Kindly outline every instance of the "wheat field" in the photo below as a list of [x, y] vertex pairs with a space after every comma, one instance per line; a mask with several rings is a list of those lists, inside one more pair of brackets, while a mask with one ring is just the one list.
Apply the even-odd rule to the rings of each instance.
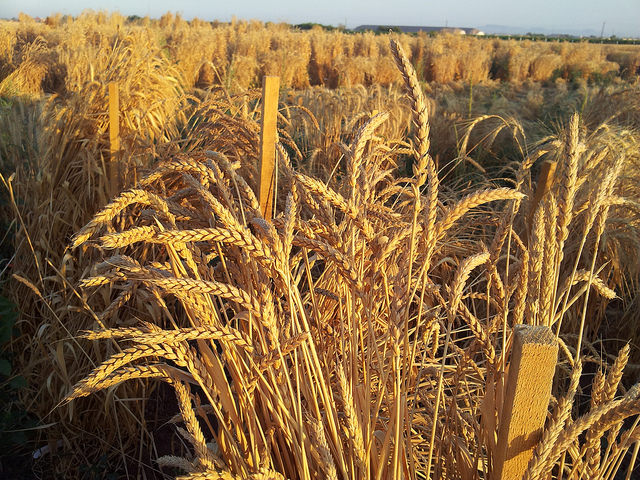
[[[0, 476], [32, 472], [34, 478], [332, 479], [494, 479], [498, 474], [507, 383], [517, 325], [548, 327], [560, 349], [544, 423], [522, 476], [527, 479], [628, 479], [637, 477], [636, 458], [640, 445], [637, 329], [640, 238], [640, 133], [640, 50], [635, 46], [575, 44], [434, 36], [354, 34], [243, 21], [215, 24], [168, 14], [156, 21], [88, 11], [75, 19], [54, 15], [39, 23], [28, 17], [0, 22], [0, 217], [6, 230], [1, 246], [2, 270], [0, 358], [0, 400], [9, 414], [0, 419], [7, 435]], [[273, 220], [266, 220], [258, 201], [262, 79], [266, 75], [280, 76], [276, 184]], [[120, 99], [120, 149], [114, 169], [110, 153], [108, 84], [117, 82]]]

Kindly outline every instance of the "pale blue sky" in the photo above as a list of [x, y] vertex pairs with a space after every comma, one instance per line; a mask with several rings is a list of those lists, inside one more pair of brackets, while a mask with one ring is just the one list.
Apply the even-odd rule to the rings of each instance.
[[97, 10], [117, 10], [124, 14], [157, 17], [167, 11], [178, 11], [187, 19], [197, 16], [203, 19], [227, 21], [235, 14], [238, 18], [299, 23], [310, 21], [334, 25], [346, 23], [349, 28], [362, 24], [407, 25], [444, 25], [466, 27], [480, 27], [493, 24], [535, 29], [544, 29], [550, 32], [576, 31], [589, 30], [599, 35], [605, 21], [605, 35], [632, 36], [640, 37], [640, 0], [450, 0], [446, 1], [412, 0], [323, 0], [307, 2], [299, 0], [227, 0], [223, 1], [165, 0], [0, 0], [0, 18], [14, 17], [21, 11], [34, 16], [45, 16], [53, 12], [58, 12], [76, 15], [86, 8]]

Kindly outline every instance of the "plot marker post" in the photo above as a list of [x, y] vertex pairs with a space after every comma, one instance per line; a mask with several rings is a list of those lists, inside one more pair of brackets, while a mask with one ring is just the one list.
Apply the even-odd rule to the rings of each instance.
[[516, 325], [514, 329], [514, 340], [507, 379], [505, 399], [503, 404], [498, 433], [497, 451], [494, 460], [493, 470], [494, 474], [492, 478], [496, 480], [510, 480], [522, 478], [532, 457], [534, 448], [541, 438], [550, 400], [553, 380], [557, 363], [558, 351], [558, 341], [548, 326]]
[[277, 135], [277, 120], [279, 89], [279, 77], [275, 76], [265, 76], [263, 80], [263, 90], [262, 121], [260, 139], [260, 157], [259, 174], [258, 199], [261, 211], [265, 219], [271, 221], [273, 214], [273, 207], [275, 192], [275, 155]]
[[108, 86], [109, 112], [109, 127], [110, 149], [110, 158], [108, 175], [109, 175], [110, 190], [109, 195], [113, 196], [117, 194], [119, 189], [120, 166], [119, 157], [120, 148], [119, 125], [119, 91], [117, 82], [110, 82]]

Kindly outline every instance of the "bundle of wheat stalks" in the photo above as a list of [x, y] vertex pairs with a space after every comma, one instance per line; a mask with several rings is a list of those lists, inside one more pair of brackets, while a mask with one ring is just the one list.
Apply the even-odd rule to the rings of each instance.
[[[525, 478], [612, 478], [620, 471], [631, 473], [640, 440], [638, 386], [625, 391], [620, 382], [630, 348], [624, 347], [610, 368], [595, 375], [589, 408], [578, 405], [583, 362], [594, 359], [583, 351], [582, 333], [590, 297], [613, 298], [615, 294], [601, 277], [600, 242], [611, 207], [625, 202], [615, 194], [621, 159], [610, 168], [584, 206], [575, 204], [585, 170], [601, 152], [584, 150], [577, 115], [571, 120], [565, 140], [557, 142], [558, 180], [537, 204], [524, 198], [535, 156], [528, 156], [515, 173], [513, 187], [478, 189], [458, 199], [442, 190], [429, 148], [429, 123], [424, 99], [413, 69], [397, 41], [390, 46], [409, 92], [417, 134], [409, 149], [415, 159], [412, 178], [397, 178], [395, 170], [400, 151], [374, 134], [389, 114], [377, 113], [357, 131], [348, 150], [342, 183], [334, 188], [292, 169], [286, 149], [278, 144], [279, 188], [289, 193], [272, 223], [264, 220], [252, 188], [244, 177], [246, 157], [195, 148], [166, 162], [101, 210], [74, 238], [73, 246], [98, 246], [106, 255], [81, 284], [87, 293], [106, 285], [112, 301], [100, 320], [116, 315], [125, 322], [148, 313], [135, 311], [143, 305], [162, 321], [109, 329], [100, 321], [83, 338], [117, 341], [119, 351], [101, 364], [66, 397], [69, 401], [132, 379], [154, 378], [172, 385], [180, 408], [176, 430], [193, 446], [193, 457], [164, 456], [159, 464], [184, 470], [187, 478], [317, 479], [322, 478], [491, 478], [513, 327], [517, 324], [546, 325], [561, 333], [565, 316], [580, 325], [577, 338], [560, 339], [561, 357], [546, 426]], [[582, 234], [579, 251], [566, 252], [568, 236], [578, 231]], [[635, 445], [631, 462], [625, 455]]]

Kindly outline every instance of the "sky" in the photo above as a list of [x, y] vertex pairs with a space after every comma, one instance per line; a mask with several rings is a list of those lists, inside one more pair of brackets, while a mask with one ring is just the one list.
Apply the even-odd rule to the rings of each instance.
[[196, 16], [204, 20], [229, 21], [233, 15], [240, 19], [256, 19], [264, 21], [295, 23], [312, 22], [336, 25], [343, 24], [350, 28], [363, 24], [390, 25], [416, 25], [433, 26], [482, 27], [488, 25], [501, 25], [546, 33], [562, 33], [588, 30], [599, 36], [604, 23], [604, 35], [640, 37], [640, 0], [451, 0], [445, 1], [421, 0], [322, 0], [318, 1], [284, 0], [233, 0], [219, 1], [176, 0], [0, 0], [0, 18], [16, 17], [20, 11], [33, 16], [44, 17], [55, 12], [76, 15], [85, 9], [118, 11], [124, 15], [133, 15], [157, 17], [168, 11], [179, 12], [186, 20]]

